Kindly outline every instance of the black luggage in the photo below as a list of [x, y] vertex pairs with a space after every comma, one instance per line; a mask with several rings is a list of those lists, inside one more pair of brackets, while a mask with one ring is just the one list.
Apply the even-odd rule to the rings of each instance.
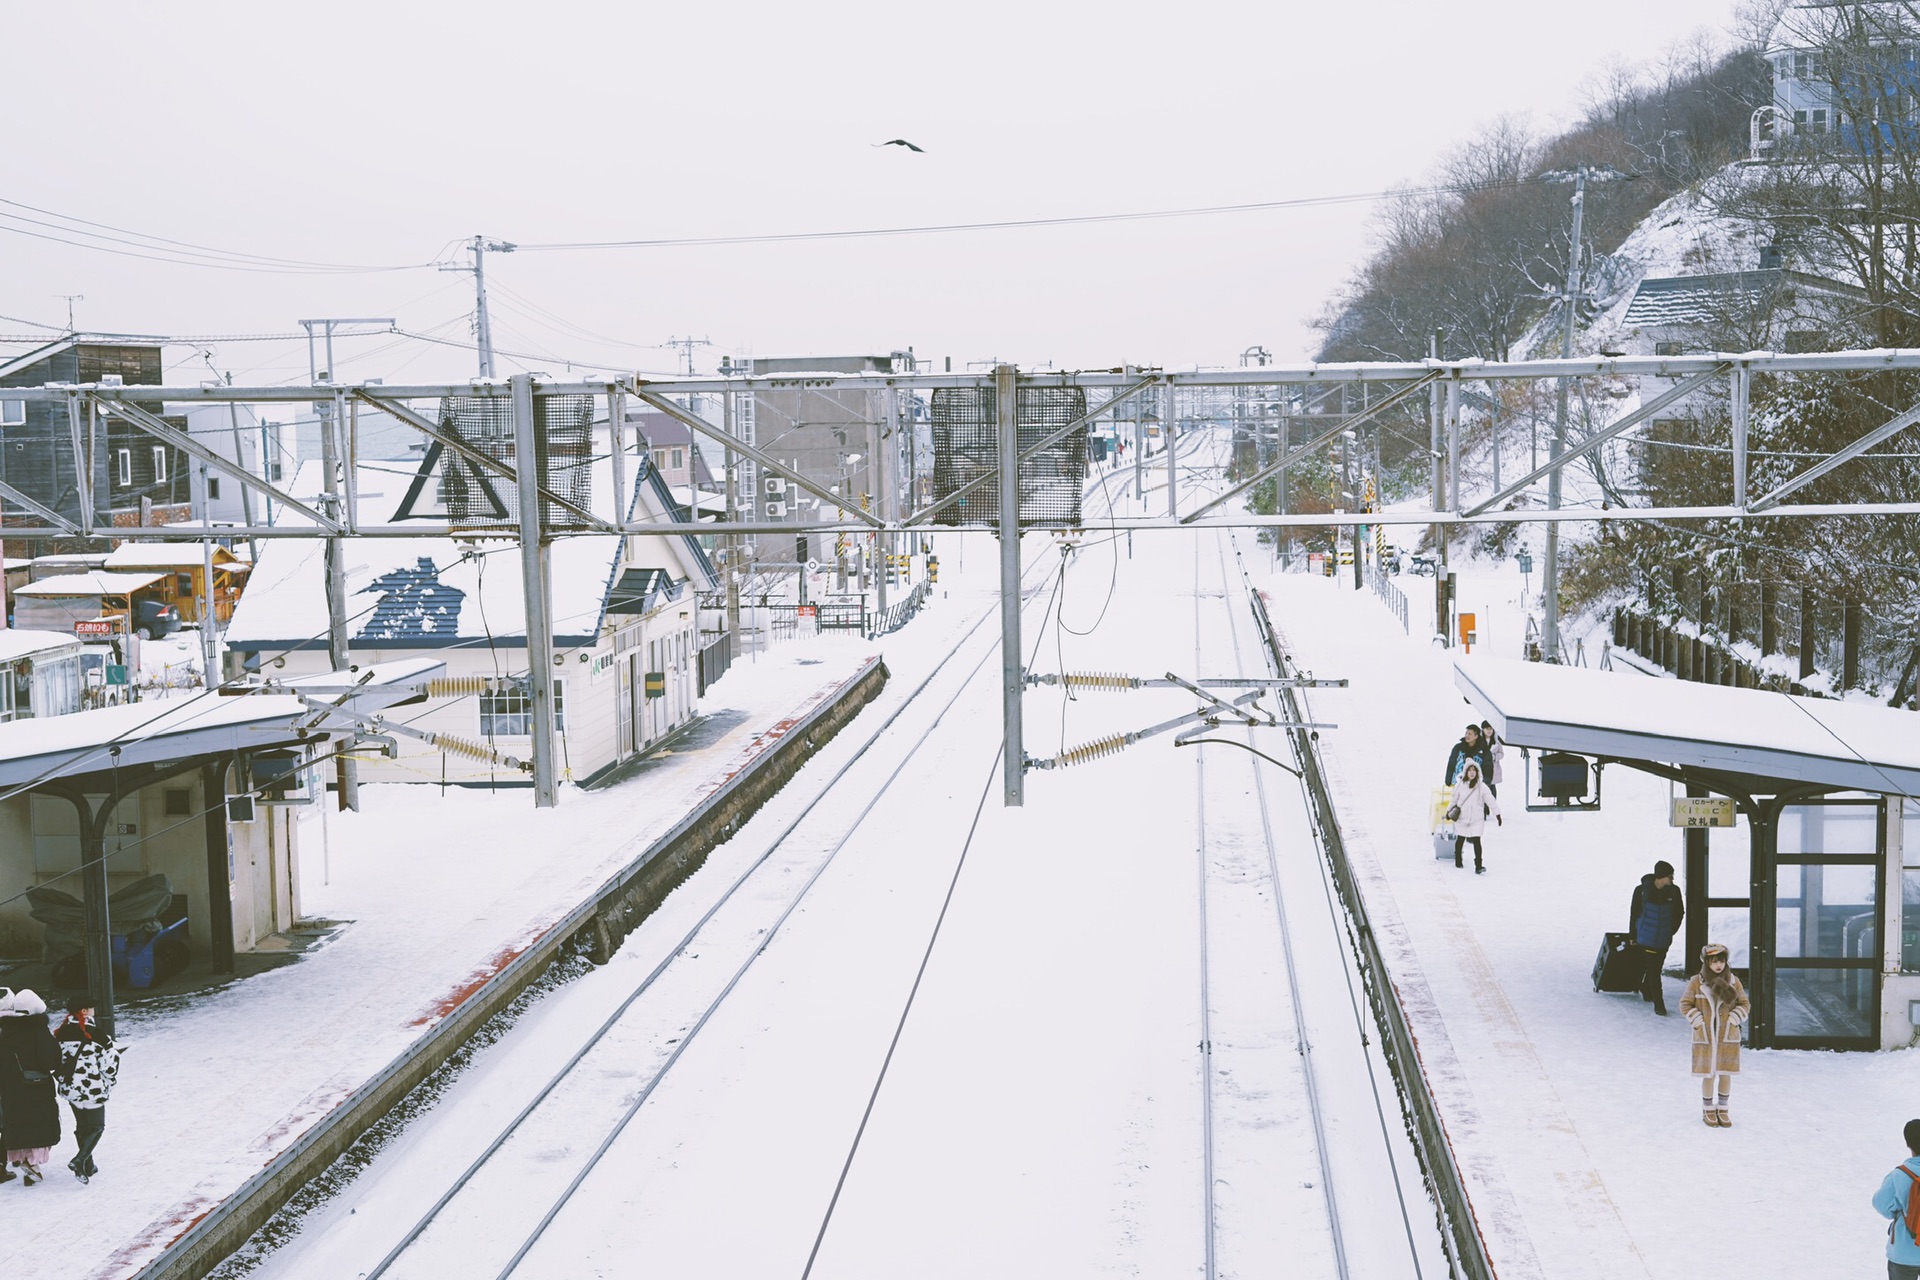
[[1645, 952], [1634, 943], [1630, 934], [1609, 932], [1605, 934], [1592, 971], [1593, 989], [1598, 992], [1625, 993], [1639, 990], [1645, 974]]

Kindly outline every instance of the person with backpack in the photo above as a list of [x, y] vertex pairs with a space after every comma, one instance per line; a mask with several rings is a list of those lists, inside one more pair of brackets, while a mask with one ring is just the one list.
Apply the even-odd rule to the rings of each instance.
[[1454, 824], [1454, 859], [1456, 868], [1463, 867], [1464, 845], [1470, 841], [1474, 849], [1476, 874], [1484, 874], [1482, 839], [1486, 817], [1492, 816], [1498, 825], [1504, 825], [1497, 801], [1483, 782], [1479, 763], [1470, 760], [1464, 767], [1459, 781], [1455, 783], [1451, 795], [1451, 804], [1445, 814], [1446, 820]]
[[1738, 977], [1731, 971], [1728, 948], [1721, 944], [1709, 943], [1701, 951], [1702, 970], [1691, 978], [1679, 1006], [1693, 1029], [1691, 1052], [1692, 1073], [1701, 1079], [1703, 1122], [1709, 1127], [1732, 1127], [1728, 1108], [1731, 1076], [1740, 1070], [1741, 1029], [1750, 1013], [1750, 1001]]
[[1873, 1198], [1873, 1206], [1881, 1216], [1890, 1219], [1886, 1252], [1888, 1280], [1920, 1280], [1920, 1245], [1915, 1242], [1920, 1232], [1920, 1118], [1906, 1122], [1903, 1133], [1910, 1157], [1888, 1174]]
[[67, 1017], [54, 1036], [60, 1046], [61, 1062], [56, 1077], [58, 1092], [68, 1102], [79, 1150], [67, 1166], [84, 1186], [99, 1171], [92, 1157], [105, 1129], [105, 1104], [117, 1080], [120, 1053], [111, 1036], [94, 1023], [91, 998], [84, 995], [72, 997], [67, 1004]]
[[1644, 876], [1632, 894], [1628, 932], [1645, 965], [1642, 981], [1643, 1000], [1653, 1002], [1656, 1015], [1667, 1016], [1662, 977], [1666, 955], [1685, 915], [1684, 896], [1674, 882], [1674, 868], [1668, 861], [1659, 860], [1650, 875]]
[[24, 989], [0, 994], [0, 1145], [5, 1147], [7, 1171], [20, 1177], [23, 1186], [33, 1186], [43, 1179], [42, 1167], [61, 1136], [54, 1081], [60, 1055], [47, 1024], [45, 1003], [34, 991]]

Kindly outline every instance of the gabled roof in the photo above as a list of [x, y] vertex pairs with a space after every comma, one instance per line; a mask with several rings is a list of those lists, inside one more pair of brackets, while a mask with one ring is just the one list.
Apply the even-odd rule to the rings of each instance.
[[10, 662], [44, 652], [69, 648], [77, 651], [81, 643], [73, 634], [31, 629], [0, 629], [0, 662]]
[[606, 611], [611, 614], [644, 615], [677, 597], [681, 589], [668, 571], [662, 568], [630, 568], [621, 572], [610, 591]]
[[1778, 267], [1751, 271], [1642, 279], [1622, 319], [1630, 327], [1709, 324], [1739, 313], [1773, 309], [1778, 291], [1788, 287], [1835, 297], [1856, 298], [1860, 291], [1839, 282]]
[[84, 332], [64, 335], [14, 357], [0, 360], [0, 379], [10, 377], [68, 349], [83, 346], [103, 346], [159, 348], [165, 344], [160, 338], [144, 335], [119, 335]]

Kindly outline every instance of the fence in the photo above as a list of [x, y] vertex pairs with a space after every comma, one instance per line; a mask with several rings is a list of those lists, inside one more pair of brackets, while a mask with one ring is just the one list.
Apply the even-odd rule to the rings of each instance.
[[701, 649], [698, 655], [697, 691], [699, 696], [704, 696], [711, 685], [725, 674], [732, 662], [733, 645], [730, 637], [723, 636], [720, 640]]
[[930, 594], [930, 583], [923, 580], [904, 598], [875, 615], [872, 625], [866, 632], [868, 639], [875, 639], [898, 630], [913, 618]]
[[1410, 634], [1410, 612], [1408, 598], [1391, 580], [1390, 575], [1381, 572], [1369, 565], [1366, 571], [1367, 578], [1374, 592], [1401, 622], [1405, 633]]
[[1914, 705], [1916, 667], [1920, 665], [1920, 646], [1913, 623], [1879, 615], [1863, 603], [1822, 596], [1809, 586], [1771, 581], [1717, 581], [1700, 571], [1679, 567], [1647, 583], [1647, 604], [1616, 610], [1613, 641], [1684, 679], [1825, 696], [1859, 689], [1901, 706]]

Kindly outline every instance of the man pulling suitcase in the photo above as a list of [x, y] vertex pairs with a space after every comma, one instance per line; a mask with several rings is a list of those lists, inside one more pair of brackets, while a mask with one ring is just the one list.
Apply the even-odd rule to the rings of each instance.
[[1679, 930], [1685, 913], [1683, 892], [1673, 883], [1674, 869], [1668, 861], [1657, 861], [1651, 874], [1644, 876], [1632, 894], [1629, 930], [1635, 945], [1642, 954], [1645, 966], [1641, 989], [1643, 999], [1652, 1002], [1658, 1015], [1667, 1015], [1662, 984], [1664, 962], [1674, 936]]

